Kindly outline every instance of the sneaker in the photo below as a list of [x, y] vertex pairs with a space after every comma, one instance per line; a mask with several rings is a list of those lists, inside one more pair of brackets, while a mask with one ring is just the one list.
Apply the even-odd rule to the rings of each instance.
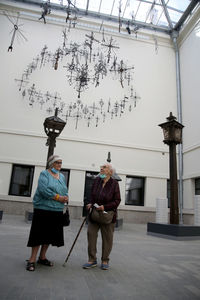
[[90, 263], [85, 263], [82, 267], [85, 269], [89, 269], [97, 266], [97, 261]]
[[103, 264], [102, 262], [101, 267], [101, 269], [104, 270], [108, 270], [109, 269], [109, 265], [107, 264]]

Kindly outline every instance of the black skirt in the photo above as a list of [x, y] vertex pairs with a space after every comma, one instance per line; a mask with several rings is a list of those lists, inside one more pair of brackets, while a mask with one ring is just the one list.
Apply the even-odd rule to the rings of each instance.
[[30, 232], [29, 239], [27, 245], [27, 247], [31, 247], [48, 244], [59, 247], [64, 245], [64, 236], [63, 231], [62, 216], [63, 212], [61, 211], [50, 211], [39, 209], [34, 209], [33, 217]]

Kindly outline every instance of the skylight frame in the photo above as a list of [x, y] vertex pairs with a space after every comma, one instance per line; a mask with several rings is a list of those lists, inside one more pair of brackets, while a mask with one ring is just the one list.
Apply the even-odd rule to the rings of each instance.
[[[123, 24], [127, 24], [129, 20], [129, 22], [135, 25], [141, 25], [141, 27], [146, 28], [152, 30], [156, 30], [170, 34], [174, 30], [180, 30], [188, 19], [196, 7], [200, 6], [199, 1], [197, 0], [130, 0], [52, 0], [50, 1], [52, 9], [67, 11], [65, 10], [70, 2], [78, 8], [78, 13], [82, 16], [86, 15], [104, 20], [116, 22], [120, 20]], [[29, 4], [40, 5], [48, 0], [13, 0], [13, 2], [19, 2]], [[154, 11], [151, 15], [151, 17], [146, 18], [148, 9], [154, 4]], [[127, 13], [129, 6], [135, 4], [134, 16], [131, 12]], [[122, 4], [122, 8], [120, 14], [116, 9], [116, 7], [119, 7], [119, 2], [123, 3]], [[109, 3], [109, 7], [105, 14], [105, 3]], [[95, 1], [96, 5], [97, 6], [91, 5], [93, 1]], [[145, 13], [141, 11], [142, 7], [145, 8]], [[72, 13], [74, 9], [73, 6], [71, 6]], [[163, 9], [165, 5], [166, 9]], [[156, 16], [152, 16], [153, 14]]]

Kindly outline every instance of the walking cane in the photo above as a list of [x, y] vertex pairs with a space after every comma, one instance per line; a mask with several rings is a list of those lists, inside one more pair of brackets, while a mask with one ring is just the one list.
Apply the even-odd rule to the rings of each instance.
[[86, 216], [83, 221], [80, 228], [74, 241], [67, 257], [65, 260], [64, 265], [63, 263], [63, 267], [65, 267], [71, 253], [74, 247], [76, 242], [83, 227], [86, 221], [87, 217], [88, 216]]

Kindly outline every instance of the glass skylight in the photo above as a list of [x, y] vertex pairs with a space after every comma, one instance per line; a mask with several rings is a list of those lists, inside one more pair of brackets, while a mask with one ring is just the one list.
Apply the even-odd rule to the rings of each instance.
[[103, 15], [109, 17], [122, 18], [120, 19], [135, 22], [140, 22], [148, 24], [153, 24], [155, 29], [155, 26], [157, 26], [170, 29], [169, 23], [167, 19], [165, 14], [164, 7], [165, 6], [168, 12], [172, 25], [175, 26], [182, 16], [188, 7], [192, 0], [128, 0], [62, 0], [52, 0], [49, 2], [58, 4], [62, 6], [68, 6], [70, 2], [72, 7], [74, 5], [79, 9], [84, 10], [89, 13], [94, 13], [97, 15]]

